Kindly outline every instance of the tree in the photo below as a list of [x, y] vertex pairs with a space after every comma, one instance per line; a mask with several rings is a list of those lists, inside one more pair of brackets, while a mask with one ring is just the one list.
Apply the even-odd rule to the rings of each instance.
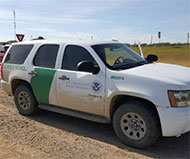
[[36, 37], [38, 38], [31, 39], [34, 40], [44, 40], [44, 37], [40, 36]]

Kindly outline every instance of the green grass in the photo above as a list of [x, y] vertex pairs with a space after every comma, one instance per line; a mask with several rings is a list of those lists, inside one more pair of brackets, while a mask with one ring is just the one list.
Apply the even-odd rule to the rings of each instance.
[[[155, 54], [157, 55], [159, 59], [158, 62], [161, 62], [175, 64], [186, 66], [190, 66], [190, 45], [181, 45], [177, 46], [148, 46], [142, 47], [143, 52], [145, 56], [145, 57], [149, 54]], [[139, 53], [138, 47], [133, 47], [133, 46], [130, 48]]]

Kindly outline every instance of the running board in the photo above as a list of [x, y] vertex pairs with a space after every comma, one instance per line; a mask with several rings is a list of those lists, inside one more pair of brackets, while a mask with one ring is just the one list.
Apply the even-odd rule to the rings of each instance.
[[58, 113], [71, 116], [84, 119], [89, 120], [94, 122], [103, 123], [111, 123], [111, 120], [108, 118], [101, 116], [88, 113], [78, 111], [69, 109], [67, 108], [51, 105], [38, 104], [40, 105], [38, 106], [41, 110], [42, 109]]

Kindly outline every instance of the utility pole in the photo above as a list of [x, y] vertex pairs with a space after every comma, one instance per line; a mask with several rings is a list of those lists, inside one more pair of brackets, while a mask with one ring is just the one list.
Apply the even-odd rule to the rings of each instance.
[[159, 30], [158, 34], [159, 44], [161, 41], [161, 32]]
[[13, 14], [14, 22], [13, 21], [14, 29], [14, 37], [16, 41], [16, 14], [15, 10], [13, 10]]
[[187, 44], [189, 44], [190, 33], [187, 33]]
[[151, 39], [150, 44], [154, 43], [153, 42], [153, 36], [151, 34]]

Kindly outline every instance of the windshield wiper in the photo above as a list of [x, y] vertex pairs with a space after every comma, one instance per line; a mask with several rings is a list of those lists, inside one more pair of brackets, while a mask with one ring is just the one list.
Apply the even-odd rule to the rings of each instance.
[[133, 63], [128, 63], [120, 65], [114, 66], [112, 66], [114, 70], [115, 69], [126, 69], [135, 67], [140, 66], [145, 64], [149, 64], [145, 61], [139, 61], [141, 62]]

